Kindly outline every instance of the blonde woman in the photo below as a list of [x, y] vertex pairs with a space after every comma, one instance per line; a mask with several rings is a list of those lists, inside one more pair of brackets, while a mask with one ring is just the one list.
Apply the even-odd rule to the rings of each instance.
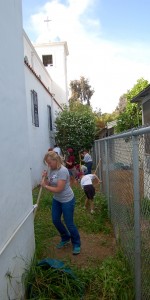
[[[49, 171], [48, 173], [44, 171], [42, 175], [43, 179], [42, 180], [41, 185], [49, 191], [53, 193], [52, 210], [52, 219], [53, 223], [60, 234], [61, 238], [60, 243], [56, 247], [60, 249], [65, 246], [71, 241], [73, 248], [73, 254], [75, 255], [80, 253], [80, 245], [81, 245], [79, 232], [73, 221], [75, 204], [75, 199], [73, 191], [70, 186], [70, 178], [68, 170], [63, 164], [63, 162], [61, 158], [58, 154], [53, 151], [50, 151], [45, 154], [44, 161], [49, 167]], [[61, 218], [62, 214], [64, 221], [65, 225], [62, 223]]]

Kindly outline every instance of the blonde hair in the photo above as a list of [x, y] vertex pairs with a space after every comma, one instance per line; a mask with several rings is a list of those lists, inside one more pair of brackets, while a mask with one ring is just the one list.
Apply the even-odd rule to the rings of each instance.
[[56, 152], [52, 151], [48, 151], [45, 155], [43, 161], [46, 165], [47, 163], [47, 158], [49, 158], [49, 157], [53, 160], [57, 161], [57, 165], [56, 168], [59, 169], [60, 169], [61, 165], [63, 164], [63, 160], [61, 156], [59, 156]]

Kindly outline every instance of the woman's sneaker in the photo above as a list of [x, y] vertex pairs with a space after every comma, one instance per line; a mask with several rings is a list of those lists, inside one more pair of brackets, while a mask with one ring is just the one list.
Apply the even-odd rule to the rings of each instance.
[[66, 240], [68, 241], [62, 241], [55, 246], [57, 247], [55, 248], [60, 249], [64, 247], [70, 243], [70, 240]]
[[81, 254], [80, 253], [80, 247], [78, 246], [79, 247], [75, 246], [73, 249], [73, 253], [72, 251], [73, 255]]

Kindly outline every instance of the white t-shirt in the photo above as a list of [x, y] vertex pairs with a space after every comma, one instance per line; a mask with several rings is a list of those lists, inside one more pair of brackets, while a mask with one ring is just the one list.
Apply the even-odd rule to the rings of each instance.
[[87, 152], [84, 156], [84, 159], [83, 160], [85, 163], [92, 162], [92, 159], [90, 154], [88, 153]]
[[53, 150], [55, 152], [59, 155], [61, 155], [61, 151], [60, 147], [54, 147]]
[[80, 183], [82, 188], [86, 185], [91, 185], [92, 184], [92, 180], [95, 178], [96, 178], [94, 174], [86, 174], [88, 175], [84, 175], [81, 179]]

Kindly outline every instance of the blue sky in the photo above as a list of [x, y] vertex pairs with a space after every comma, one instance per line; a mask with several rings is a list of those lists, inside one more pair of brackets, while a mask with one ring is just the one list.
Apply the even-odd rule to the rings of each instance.
[[[68, 84], [70, 80], [79, 79], [81, 75], [89, 79], [89, 83], [95, 91], [91, 101], [93, 108], [101, 109], [102, 113], [107, 112], [112, 112], [116, 107], [119, 101], [121, 95], [131, 89], [138, 79], [142, 77], [150, 82], [150, 17], [149, 19], [150, 4], [150, 0], [128, 0], [124, 1], [118, 0], [68, 0], [64, 1], [54, 0], [49, 1], [43, 0], [22, 0], [23, 18], [23, 26], [28, 36], [33, 42], [54, 41], [58, 39], [67, 41], [69, 50], [68, 63]], [[43, 21], [48, 18], [52, 20], [47, 26]]]
[[123, 1], [117, 0], [103, 0], [101, 3], [100, 11], [97, 15], [100, 19], [102, 26], [104, 37], [113, 40], [119, 40], [123, 42], [136, 40], [139, 41], [149, 41], [149, 37], [148, 30], [150, 23], [149, 19], [149, 15], [150, 1], [130, 0]]

